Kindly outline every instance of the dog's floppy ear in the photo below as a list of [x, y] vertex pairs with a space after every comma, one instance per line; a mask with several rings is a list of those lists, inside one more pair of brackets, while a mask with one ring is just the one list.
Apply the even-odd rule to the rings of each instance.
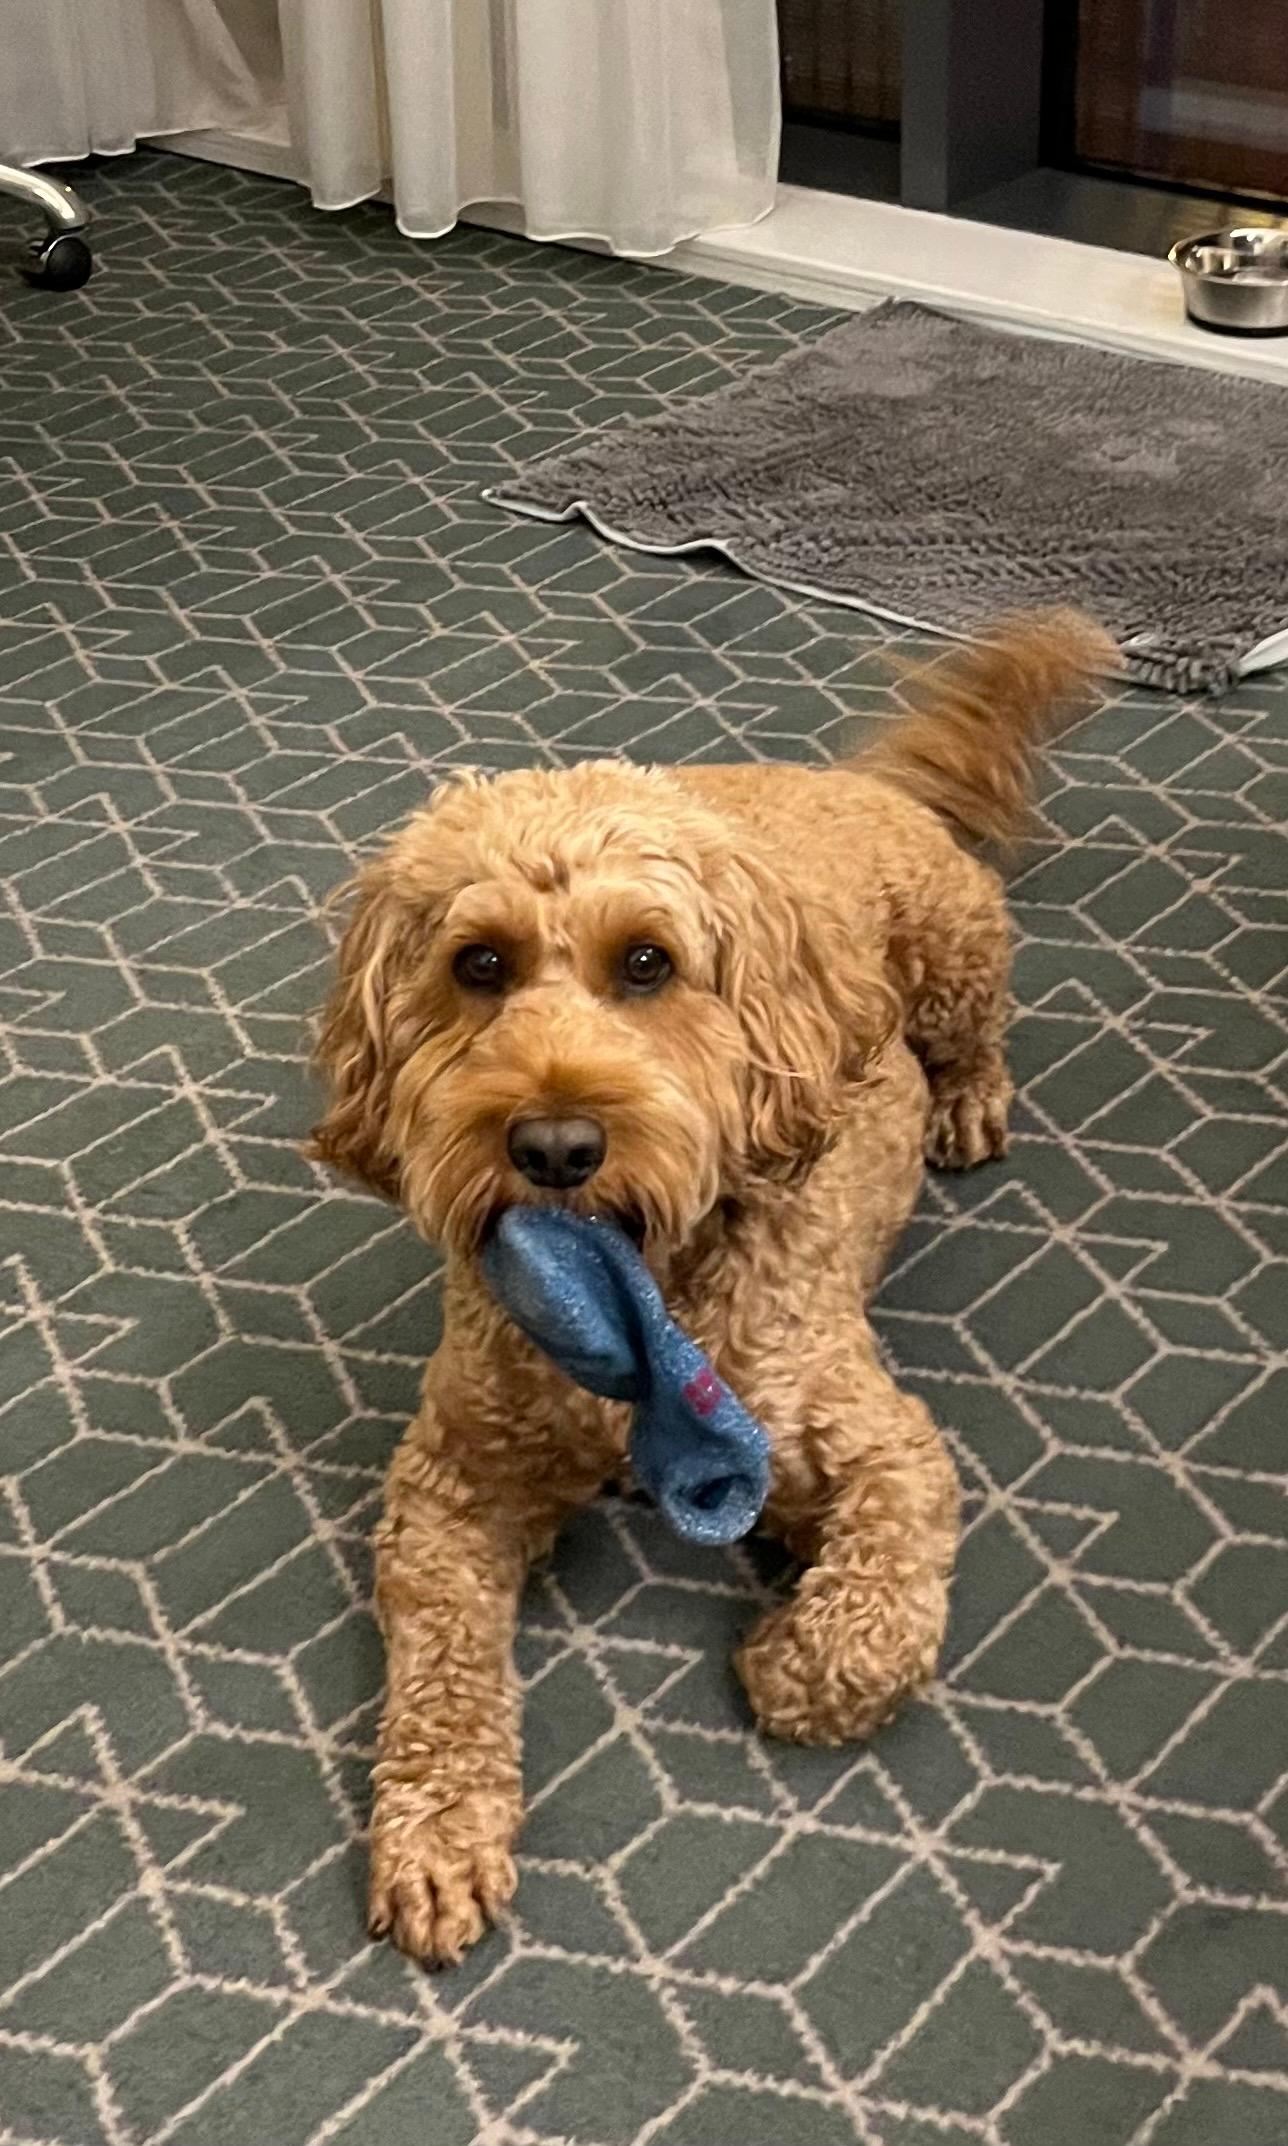
[[849, 1092], [897, 1024], [900, 1002], [885, 978], [866, 967], [841, 919], [795, 895], [768, 866], [744, 855], [732, 863], [721, 891], [717, 987], [739, 1020], [746, 1044], [745, 1132], [748, 1164], [757, 1174], [791, 1182], [802, 1178], [831, 1142], [843, 1116]]
[[307, 1152], [392, 1197], [398, 1197], [400, 1165], [387, 1131], [391, 1098], [397, 1075], [433, 1029], [434, 1011], [426, 992], [426, 956], [456, 893], [470, 878], [467, 834], [483, 779], [467, 771], [441, 782], [430, 799], [335, 898], [352, 902], [338, 957], [338, 977], [322, 1017], [313, 1061], [328, 1090], [328, 1108], [313, 1132]]
[[308, 1153], [393, 1198], [398, 1192], [398, 1166], [384, 1139], [393, 1080], [418, 1039], [421, 1022], [414, 1017], [408, 979], [416, 947], [425, 945], [427, 920], [393, 890], [387, 858], [372, 863], [340, 894], [353, 896], [351, 915], [340, 944], [337, 981], [323, 1013], [313, 1060], [328, 1089], [328, 1107], [311, 1134]]

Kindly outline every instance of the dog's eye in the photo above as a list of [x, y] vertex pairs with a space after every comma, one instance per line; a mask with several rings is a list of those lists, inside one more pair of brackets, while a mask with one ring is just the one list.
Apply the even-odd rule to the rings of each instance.
[[628, 988], [636, 992], [648, 992], [656, 989], [673, 974], [673, 964], [667, 952], [657, 944], [643, 943], [628, 947], [623, 960], [623, 979]]
[[453, 973], [457, 982], [465, 988], [478, 991], [500, 991], [506, 979], [506, 967], [503, 957], [493, 948], [484, 944], [470, 944], [460, 949], [453, 960]]

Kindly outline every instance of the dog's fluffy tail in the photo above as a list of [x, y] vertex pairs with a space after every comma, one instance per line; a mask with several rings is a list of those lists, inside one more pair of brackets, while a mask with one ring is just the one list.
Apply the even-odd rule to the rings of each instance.
[[1074, 610], [1058, 609], [1030, 613], [999, 622], [979, 642], [961, 647], [903, 682], [908, 711], [859, 757], [856, 765], [936, 811], [972, 840], [1006, 842], [1023, 830], [1031, 800], [1036, 756], [1044, 741], [1098, 698], [1094, 677], [1120, 669], [1119, 654], [1106, 632]]

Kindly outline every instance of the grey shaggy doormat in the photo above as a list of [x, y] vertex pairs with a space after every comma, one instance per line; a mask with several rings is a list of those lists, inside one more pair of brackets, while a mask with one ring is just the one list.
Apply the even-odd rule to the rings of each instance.
[[1077, 602], [1117, 636], [1132, 675], [1167, 690], [1222, 692], [1240, 675], [1288, 656], [1288, 391], [1219, 374], [984, 328], [912, 303], [885, 303], [713, 395], [536, 462], [487, 495], [497, 504], [550, 521], [583, 517], [609, 540], [658, 553], [712, 548], [755, 577], [951, 635], [968, 633], [1001, 611], [1039, 603]]

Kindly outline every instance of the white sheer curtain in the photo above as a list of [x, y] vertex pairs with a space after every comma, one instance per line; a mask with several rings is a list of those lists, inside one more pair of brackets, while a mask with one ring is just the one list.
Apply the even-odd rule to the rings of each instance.
[[128, 150], [142, 137], [254, 124], [285, 97], [293, 146], [318, 206], [335, 209], [387, 192], [402, 230], [420, 238], [440, 235], [475, 201], [517, 202], [532, 237], [598, 237], [622, 253], [650, 256], [702, 231], [753, 221], [771, 207], [777, 166], [779, 115], [775, 0], [0, 0], [0, 159], [25, 163]]
[[779, 125], [775, 0], [278, 0], [291, 136], [318, 206], [336, 209], [388, 190], [401, 230], [419, 238], [442, 234], [470, 202], [518, 202], [531, 237], [599, 237], [621, 253], [650, 256], [702, 231], [756, 220], [773, 204]]
[[278, 43], [273, 0], [0, 0], [0, 160], [21, 164], [130, 150], [141, 137], [196, 129], [236, 127], [259, 115], [273, 88], [273, 56]]

